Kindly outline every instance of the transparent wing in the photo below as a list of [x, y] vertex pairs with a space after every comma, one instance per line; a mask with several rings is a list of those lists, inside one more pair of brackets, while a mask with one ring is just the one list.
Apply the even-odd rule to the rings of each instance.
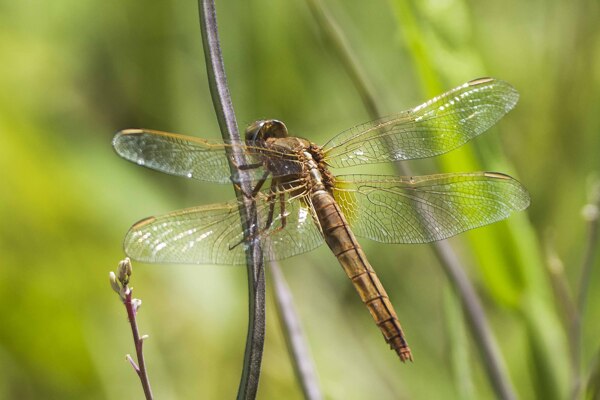
[[[117, 133], [113, 139], [113, 147], [120, 156], [139, 165], [170, 174], [199, 180], [207, 182], [222, 183], [241, 182], [238, 175], [232, 177], [226, 154], [226, 149], [236, 147], [243, 151], [249, 164], [260, 164], [268, 157], [271, 163], [271, 171], [275, 171], [276, 177], [300, 172], [302, 167], [295, 155], [280, 152], [270, 149], [259, 148], [240, 144], [229, 144], [218, 141], [210, 141], [198, 138], [158, 131], [139, 129], [127, 129]], [[265, 172], [263, 166], [246, 170], [250, 181], [259, 181]]]
[[412, 178], [406, 177], [355, 175], [337, 177], [334, 195], [356, 235], [385, 243], [425, 243], [447, 238], [470, 229], [486, 225], [507, 218], [512, 212], [522, 210], [528, 207], [530, 199], [526, 190], [519, 182], [504, 174], [485, 172], [432, 175]]
[[334, 167], [344, 167], [362, 164], [386, 162], [430, 157], [447, 152], [460, 146], [488, 129], [516, 105], [518, 98], [518, 92], [506, 82], [489, 78], [482, 78], [468, 82], [421, 105], [401, 113], [357, 126], [334, 137], [324, 146], [325, 160]]
[[[227, 203], [195, 207], [174, 212], [161, 216], [144, 219], [131, 227], [124, 240], [124, 249], [128, 256], [135, 260], [153, 263], [185, 263], [230, 265], [245, 264], [245, 250], [243, 242], [243, 233], [237, 202]], [[261, 237], [265, 259], [282, 259], [309, 251], [321, 245], [323, 240], [319, 230], [313, 219], [308, 205], [300, 200], [291, 201], [285, 200], [282, 213], [280, 203], [276, 200], [273, 222], [269, 228], [265, 229], [271, 202], [261, 199], [257, 204], [259, 227], [263, 231]], [[285, 219], [285, 227], [281, 226]]]

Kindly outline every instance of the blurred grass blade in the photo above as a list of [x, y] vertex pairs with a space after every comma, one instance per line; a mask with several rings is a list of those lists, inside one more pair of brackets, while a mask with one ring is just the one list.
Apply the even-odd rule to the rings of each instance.
[[590, 374], [587, 382], [586, 399], [595, 400], [600, 400], [600, 350], [595, 355], [592, 362], [590, 370]]
[[316, 371], [304, 333], [301, 324], [299, 317], [293, 303], [293, 298], [284, 276], [277, 262], [271, 261], [269, 264], [275, 292], [275, 299], [279, 318], [296, 376], [301, 386], [305, 398], [309, 400], [321, 400], [323, 397], [320, 388]]
[[577, 308], [573, 314], [570, 335], [571, 348], [573, 363], [573, 379], [571, 393], [571, 399], [577, 399], [581, 390], [581, 385], [583, 381], [582, 372], [582, 324], [584, 317], [589, 296], [590, 279], [593, 266], [597, 255], [600, 224], [600, 182], [594, 182], [591, 189], [588, 204], [585, 205], [582, 211], [582, 215], [588, 226], [588, 231], [581, 269], [578, 289], [577, 294]]
[[458, 399], [469, 400], [476, 398], [475, 394], [471, 367], [469, 361], [469, 342], [464, 328], [465, 324], [460, 303], [457, 298], [454, 292], [447, 288], [444, 292], [444, 307], [449, 343], [449, 353], [454, 376], [454, 381], [457, 388]]
[[321, 0], [307, 0], [307, 3], [313, 16], [317, 22], [319, 27], [323, 32], [324, 37], [329, 43], [338, 58], [339, 58], [349, 77], [352, 81], [364, 105], [372, 119], [376, 119], [381, 117], [380, 108], [373, 93], [372, 86], [366, 77], [357, 59], [351, 50], [343, 33], [330, 13], [323, 5]]
[[432, 243], [433, 249], [450, 282], [457, 293], [465, 310], [465, 316], [473, 338], [483, 360], [483, 364], [491, 384], [499, 399], [513, 399], [517, 398], [496, 340], [489, 325], [480, 300], [473, 286], [461, 265], [455, 253], [447, 241], [441, 241]]
[[[556, 347], [554, 344], [559, 342], [557, 336], [561, 335], [562, 331], [557, 331], [547, 332], [549, 326], [553, 326], [555, 317], [545, 302], [534, 296], [530, 296], [523, 299], [523, 314], [526, 331], [528, 338], [532, 376], [536, 398], [551, 400], [557, 400], [564, 399], [566, 395], [564, 388], [565, 383], [557, 368], [556, 369], [552, 358], [561, 357], [561, 355], [566, 353], [565, 348]], [[564, 364], [568, 365], [563, 357], [559, 360]], [[548, 352], [550, 348], [555, 348], [555, 353]]]
[[410, 53], [413, 57], [413, 61], [415, 65], [415, 70], [419, 77], [421, 84], [427, 94], [432, 96], [443, 91], [443, 87], [438, 79], [438, 75], [429, 56], [429, 52], [426, 47], [423, 38], [422, 32], [419, 28], [411, 2], [407, 0], [390, 0], [391, 6], [397, 21], [406, 45]]
[[591, 271], [597, 256], [599, 242], [598, 244], [600, 224], [600, 182], [595, 182], [591, 190], [590, 199], [589, 203], [585, 206], [582, 212], [583, 217], [588, 224], [588, 233], [586, 242], [586, 246], [581, 269], [581, 276], [579, 282], [577, 302], [578, 312], [581, 317], [584, 314], [588, 298]]
[[569, 329], [572, 319], [576, 313], [576, 306], [573, 299], [567, 276], [565, 274], [565, 268], [563, 262], [557, 254], [552, 238], [548, 238], [546, 241], [546, 262], [549, 278], [552, 284], [553, 296], [560, 311], [565, 329]]
[[[257, 236], [256, 209], [254, 201], [241, 193], [252, 193], [253, 189], [249, 180], [238, 187], [233, 185], [240, 203], [240, 214], [245, 234], [248, 278], [249, 312], [249, 322], [242, 374], [237, 399], [254, 399], [257, 393], [262, 359], [266, 323], [265, 318], [265, 278], [262, 251], [259, 241], [248, 239]], [[203, 45], [211, 95], [222, 135], [224, 140], [231, 142], [241, 142], [227, 82], [221, 51], [217, 27], [215, 4], [213, 0], [199, 0], [200, 21]], [[232, 162], [238, 165], [247, 165], [244, 155], [239, 149], [234, 148], [229, 157], [232, 176], [237, 173], [242, 179], [247, 172], [236, 168]]]

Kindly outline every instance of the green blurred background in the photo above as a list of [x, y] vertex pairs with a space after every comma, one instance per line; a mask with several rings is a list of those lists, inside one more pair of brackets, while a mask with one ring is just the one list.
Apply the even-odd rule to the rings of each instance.
[[[206, 79], [195, 0], [81, 2], [73, 0], [40, 1], [1, 1], [0, 7], [0, 399], [143, 398], [139, 382], [124, 356], [134, 351], [124, 308], [108, 285], [108, 273], [123, 256], [120, 243], [129, 225], [141, 218], [192, 205], [223, 201], [233, 196], [233, 190], [167, 176], [126, 163], [114, 154], [109, 141], [117, 129], [143, 127], [212, 138], [220, 138]], [[327, 0], [326, 4], [341, 27], [386, 113], [401, 111], [468, 80], [490, 75], [510, 82], [522, 93], [519, 105], [494, 128], [462, 149], [432, 161], [410, 165], [419, 172], [497, 170], [516, 176], [529, 190], [533, 201], [529, 210], [501, 223], [450, 240], [480, 294], [516, 390], [522, 398], [566, 399], [573, 383], [565, 312], [570, 306], [556, 294], [555, 281], [576, 293], [588, 234], [581, 212], [600, 167], [600, 3], [596, 0], [475, 1], [445, 0], [376, 2]], [[385, 344], [333, 256], [325, 248], [281, 262], [307, 334], [326, 399], [471, 399], [494, 398], [478, 351], [464, 323], [460, 306], [429, 246], [383, 245], [361, 240], [397, 309], [416, 357], [413, 365], [402, 365]], [[224, 59], [240, 127], [262, 117], [283, 119], [292, 133], [322, 143], [337, 132], [370, 119], [341, 64], [329, 46], [304, 1], [223, 1], [217, 4]], [[247, 323], [246, 270], [237, 267], [134, 265], [135, 296], [144, 301], [139, 318], [142, 333], [151, 335], [145, 346], [155, 398], [234, 398], [238, 387]], [[268, 323], [259, 399], [302, 399], [278, 323], [269, 282]], [[600, 341], [600, 263], [595, 261], [583, 323], [582, 374], [588, 374], [597, 354]], [[369, 172], [393, 173], [391, 166], [378, 166]]]

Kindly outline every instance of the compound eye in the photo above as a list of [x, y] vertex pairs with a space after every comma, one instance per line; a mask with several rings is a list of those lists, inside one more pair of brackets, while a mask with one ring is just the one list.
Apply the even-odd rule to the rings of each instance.
[[278, 120], [269, 120], [268, 123], [269, 137], [282, 138], [288, 137], [288, 131], [286, 125], [282, 122]]
[[246, 129], [245, 136], [246, 142], [254, 144], [255, 143], [263, 138], [263, 129], [265, 122], [261, 120], [253, 123], [249, 125]]

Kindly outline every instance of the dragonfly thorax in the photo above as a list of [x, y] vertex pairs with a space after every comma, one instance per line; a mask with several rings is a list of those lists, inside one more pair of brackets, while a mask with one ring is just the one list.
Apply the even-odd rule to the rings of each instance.
[[256, 142], [255, 145], [269, 150], [277, 154], [285, 154], [285, 158], [264, 158], [267, 160], [265, 164], [274, 176], [279, 176], [282, 181], [289, 181], [293, 182], [302, 179], [308, 184], [307, 188], [332, 191], [334, 181], [334, 177], [329, 171], [321, 148], [308, 140], [300, 137], [293, 136], [275, 137], [270, 135], [271, 131], [267, 128], [266, 132], [270, 136], [261, 141]]

